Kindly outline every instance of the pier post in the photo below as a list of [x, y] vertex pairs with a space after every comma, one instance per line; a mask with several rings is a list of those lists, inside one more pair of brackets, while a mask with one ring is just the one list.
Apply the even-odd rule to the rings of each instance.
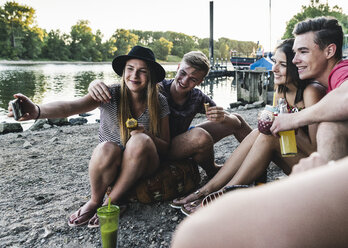
[[213, 1], [210, 1], [210, 31], [209, 48], [209, 54], [210, 62], [211, 66], [214, 66], [214, 48], [213, 31]]
[[243, 102], [252, 103], [258, 101], [263, 101], [267, 104], [267, 94], [268, 88], [267, 75], [268, 71], [262, 71], [240, 70], [235, 70], [235, 79], [237, 91], [237, 100]]

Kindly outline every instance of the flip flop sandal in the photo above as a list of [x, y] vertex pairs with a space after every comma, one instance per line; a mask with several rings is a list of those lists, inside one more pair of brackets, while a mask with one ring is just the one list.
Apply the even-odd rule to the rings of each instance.
[[193, 201], [182, 206], [181, 208], [181, 212], [187, 216], [191, 215], [193, 213], [201, 206], [201, 201], [203, 200], [199, 199], [194, 201]]
[[[174, 201], [180, 201], [189, 196], [189, 195], [181, 197], [180, 197], [173, 200], [169, 205], [173, 208], [178, 209], [182, 209], [180, 208], [189, 202], [183, 203], [177, 203]], [[202, 193], [198, 190], [192, 193], [193, 194], [195, 195], [199, 198], [195, 199], [197, 200], [202, 198], [202, 196], [198, 196]], [[194, 199], [193, 201], [195, 201]]]
[[220, 197], [224, 194], [231, 191], [242, 188], [247, 188], [250, 186], [246, 185], [234, 185], [230, 186], [226, 186], [221, 190], [214, 192], [206, 196], [202, 201], [201, 205], [202, 207], [206, 207], [208, 205], [213, 201]]
[[92, 218], [88, 221], [88, 226], [86, 227], [91, 228], [98, 228], [99, 226], [99, 219], [96, 213], [95, 213]]
[[220, 197], [224, 194], [223, 190], [219, 190], [219, 191], [214, 192], [208, 195], [203, 199], [201, 203], [202, 207], [206, 207], [209, 204], [214, 200], [215, 200]]
[[222, 189], [224, 193], [238, 189], [247, 188], [251, 187], [248, 185], [232, 185], [230, 186], [226, 186]]
[[[92, 218], [95, 213], [95, 210], [89, 210], [81, 214], [82, 207], [78, 209], [78, 211], [71, 215], [68, 220], [68, 225], [71, 227], [76, 227], [84, 225], [88, 223], [91, 218]], [[71, 219], [72, 216], [77, 216], [73, 219]], [[85, 218], [84, 220], [80, 222], [83, 218]]]

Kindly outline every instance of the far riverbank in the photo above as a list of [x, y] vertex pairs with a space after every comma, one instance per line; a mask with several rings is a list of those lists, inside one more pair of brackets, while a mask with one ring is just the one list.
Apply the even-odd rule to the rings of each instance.
[[[35, 64], [84, 64], [88, 65], [89, 64], [111, 64], [112, 61], [93, 62], [85, 61], [45, 61], [27, 60], [0, 60], [0, 64], [9, 64], [16, 65]], [[165, 62], [160, 61], [159, 63], [163, 65], [176, 65], [179, 63], [177, 62]]]

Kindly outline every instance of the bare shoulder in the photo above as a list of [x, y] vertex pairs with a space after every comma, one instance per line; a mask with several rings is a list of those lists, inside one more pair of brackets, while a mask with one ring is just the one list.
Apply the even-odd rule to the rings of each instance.
[[313, 82], [306, 87], [304, 91], [304, 97], [314, 95], [322, 96], [323, 97], [326, 93], [327, 88], [321, 84], [316, 82]]
[[318, 83], [310, 83], [305, 89], [303, 93], [303, 97], [305, 106], [308, 107], [315, 104], [316, 103], [322, 99], [326, 94], [326, 87]]

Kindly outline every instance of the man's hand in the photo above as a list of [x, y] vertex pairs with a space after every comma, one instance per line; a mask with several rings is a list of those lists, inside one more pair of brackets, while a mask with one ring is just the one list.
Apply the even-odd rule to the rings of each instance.
[[89, 84], [88, 91], [92, 98], [96, 101], [105, 103], [109, 103], [111, 98], [111, 95], [108, 88], [103, 81], [97, 79], [93, 81]]
[[270, 130], [274, 136], [278, 137], [279, 135], [277, 134], [281, 131], [283, 131], [292, 130], [298, 128], [295, 123], [294, 118], [294, 114], [281, 114], [277, 116], [276, 116]]
[[314, 168], [322, 166], [327, 164], [328, 160], [327, 162], [318, 152], [313, 152], [309, 157], [301, 159], [298, 164], [295, 165], [292, 169], [291, 175], [297, 174]]
[[207, 119], [211, 121], [215, 121], [220, 122], [224, 120], [225, 118], [225, 112], [223, 108], [221, 107], [213, 106], [215, 107], [208, 107], [208, 111], [206, 113]]

